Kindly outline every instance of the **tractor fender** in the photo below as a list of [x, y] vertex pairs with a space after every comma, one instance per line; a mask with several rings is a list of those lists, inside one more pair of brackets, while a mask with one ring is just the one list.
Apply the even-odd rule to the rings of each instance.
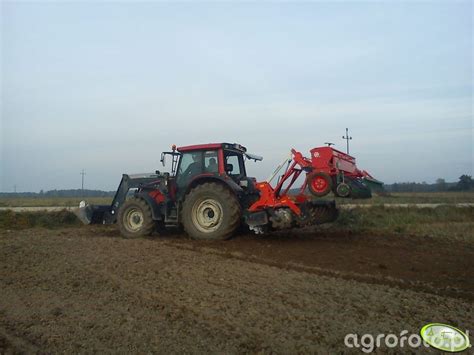
[[149, 195], [147, 190], [142, 190], [135, 194], [135, 196], [141, 198], [146, 201], [149, 206], [150, 206], [152, 213], [153, 220], [162, 220], [163, 218], [161, 212], [160, 204], [159, 204]]
[[241, 187], [230, 178], [226, 178], [219, 176], [200, 176], [202, 177], [198, 177], [191, 181], [191, 182], [186, 190], [185, 194], [187, 194], [190, 190], [196, 186], [206, 182], [215, 182], [220, 183], [228, 187], [236, 196], [243, 192], [243, 191], [242, 187]]

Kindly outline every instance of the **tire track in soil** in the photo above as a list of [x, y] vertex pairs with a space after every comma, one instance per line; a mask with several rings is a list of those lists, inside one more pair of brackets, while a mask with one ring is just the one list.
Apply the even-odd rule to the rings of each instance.
[[[29, 231], [20, 236], [0, 240], [0, 268], [8, 276], [0, 279], [1, 287], [7, 291], [0, 296], [11, 327], [42, 345], [48, 352], [117, 350], [178, 352], [183, 351], [244, 352], [341, 352], [343, 335], [353, 331], [375, 333], [388, 330], [418, 329], [420, 324], [434, 318], [473, 327], [472, 304], [459, 300], [378, 285], [276, 267], [217, 254], [207, 246], [192, 249], [191, 242], [159, 239], [128, 240], [107, 237], [108, 231], [99, 232], [67, 230], [56, 232], [46, 231], [41, 236]], [[15, 307], [24, 310], [20, 313], [13, 311]]]
[[470, 300], [474, 300], [474, 294], [468, 290], [463, 289], [451, 286], [436, 285], [432, 283], [409, 280], [387, 276], [366, 273], [364, 274], [354, 272], [340, 271], [313, 266], [309, 266], [290, 261], [291, 262], [283, 262], [251, 255], [247, 255], [240, 252], [222, 251], [220, 249], [192, 244], [169, 242], [165, 242], [166, 246], [182, 250], [189, 250], [211, 255], [216, 255], [222, 257], [271, 266], [286, 270], [292, 270], [298, 272], [305, 272], [317, 275], [339, 278], [346, 280], [350, 280], [372, 284], [385, 285], [402, 289], [408, 289], [421, 292]]
[[[167, 297], [166, 294], [153, 292], [148, 289], [139, 286], [132, 282], [128, 281], [113, 271], [107, 269], [107, 265], [99, 265], [89, 266], [89, 263], [99, 260], [92, 254], [92, 259], [88, 261], [88, 255], [83, 253], [81, 254], [81, 258], [76, 260], [76, 256], [80, 254], [72, 254], [59, 250], [54, 250], [54, 257], [58, 260], [68, 259], [68, 274], [73, 274], [80, 270], [82, 274], [82, 279], [93, 280], [97, 280], [89, 288], [96, 287], [98, 283], [102, 285], [102, 288], [115, 290], [127, 295], [130, 300], [134, 299], [143, 306], [159, 304], [161, 306], [155, 308], [169, 316], [174, 320], [182, 318], [189, 319], [190, 315], [193, 319], [192, 323], [199, 328], [204, 329], [212, 329], [212, 332], [200, 336], [200, 338], [209, 340], [218, 333], [222, 333], [226, 330], [219, 338], [219, 344], [225, 344], [224, 339], [237, 339], [243, 335], [245, 339], [242, 343], [233, 345], [230, 349], [239, 349], [243, 351], [252, 350], [261, 342], [258, 340], [264, 338], [264, 334], [257, 329], [239, 329], [239, 331], [228, 321], [217, 313], [210, 317], [197, 312], [190, 306], [175, 301], [174, 297]], [[60, 289], [67, 289], [68, 284], [63, 282], [57, 282], [56, 287]], [[121, 264], [128, 265], [126, 260], [131, 258], [124, 254]], [[41, 253], [42, 258], [47, 258], [52, 256]], [[12, 298], [19, 299], [18, 294], [13, 294]], [[245, 293], [255, 298], [256, 294]], [[146, 265], [153, 264], [148, 259]], [[81, 304], [77, 300], [71, 304]], [[39, 278], [40, 283], [44, 281]], [[133, 265], [133, 260], [129, 260]], [[215, 326], [219, 323], [219, 327]], [[138, 295], [139, 300], [136, 300]]]
[[[66, 291], [67, 295], [54, 294], [41, 295], [41, 291], [52, 291], [47, 287], [36, 290], [33, 285], [28, 285], [28, 291], [33, 291], [42, 302], [28, 302], [32, 308], [41, 308], [42, 304], [47, 302], [56, 305], [63, 305], [67, 303], [68, 311], [59, 309], [58, 313], [66, 312], [74, 317], [83, 328], [94, 328], [94, 319], [88, 320], [81, 317], [84, 305], [91, 313], [95, 310], [103, 311], [105, 317], [114, 316], [120, 324], [125, 313], [128, 322], [134, 322], [137, 314], [141, 317], [139, 321], [152, 324], [163, 323], [168, 323], [166, 328], [199, 329], [187, 341], [190, 348], [189, 340], [198, 338], [210, 340], [216, 335], [208, 331], [208, 327], [198, 324], [193, 318], [192, 309], [186, 309], [165, 295], [160, 295], [137, 285], [132, 282], [128, 282], [117, 274], [105, 271], [83, 264], [70, 255], [55, 252], [58, 257], [68, 256], [68, 275], [80, 273], [80, 278], [67, 279], [67, 275], [62, 274], [52, 278], [55, 282], [55, 289]], [[44, 347], [55, 346], [56, 335], [52, 334], [45, 336], [29, 331], [31, 323], [26, 322], [21, 330], [26, 338], [35, 339]], [[9, 305], [18, 308], [18, 300], [25, 299], [25, 288], [20, 286], [13, 290], [9, 290], [2, 295], [2, 299], [8, 298], [16, 301]], [[111, 301], [123, 304], [108, 311], [104, 307], [106, 300], [98, 298], [91, 305], [84, 301], [86, 297], [93, 294], [104, 294]], [[80, 287], [89, 290], [95, 290], [89, 295], [71, 294], [71, 285], [80, 281]], [[10, 341], [6, 344], [17, 350], [32, 350], [35, 348], [24, 346], [25, 341]], [[51, 323], [53, 314], [39, 311], [40, 323]], [[8, 322], [8, 317], [2, 317], [1, 322], [12, 328], [15, 328], [15, 321]], [[226, 350], [225, 341], [219, 340], [220, 345], [213, 349], [222, 351]], [[150, 317], [136, 307], [155, 313], [159, 317]], [[171, 334], [161, 326], [161, 332], [168, 335], [170, 339], [176, 339], [176, 335]], [[70, 350], [75, 351], [82, 348], [80, 344], [75, 343]], [[59, 327], [71, 328], [71, 323], [64, 323]], [[33, 320], [38, 318], [36, 311], [31, 311]], [[161, 348], [159, 344], [155, 344], [156, 349], [164, 351], [167, 347]], [[9, 306], [7, 302], [2, 302], [2, 307]], [[39, 277], [39, 284], [43, 285], [44, 281]], [[74, 337], [67, 339], [74, 344]], [[208, 345], [200, 350], [209, 350]], [[59, 308], [51, 306], [53, 312]], [[133, 339], [128, 338], [129, 342], [133, 343]], [[197, 351], [198, 346], [192, 342]], [[120, 308], [127, 311], [121, 313]], [[149, 343], [153, 343], [152, 339], [148, 339]], [[14, 337], [7, 337], [8, 340]], [[18, 336], [13, 339], [20, 339]], [[182, 323], [183, 318], [186, 322]]]
[[0, 327], [0, 354], [8, 354], [7, 350], [12, 353], [22, 353], [35, 354], [40, 352], [40, 349], [36, 346], [23, 338], [16, 335], [6, 329], [7, 328]]

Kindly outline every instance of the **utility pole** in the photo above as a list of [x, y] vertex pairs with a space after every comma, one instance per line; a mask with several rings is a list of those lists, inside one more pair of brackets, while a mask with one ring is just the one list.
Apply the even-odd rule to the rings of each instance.
[[347, 147], [346, 152], [347, 150], [347, 154], [349, 154], [349, 140], [353, 140], [352, 139], [351, 135], [350, 137], [348, 133], [348, 128], [346, 128], [346, 136], [342, 136], [342, 138], [346, 140]]
[[82, 174], [82, 178], [81, 191], [82, 197], [84, 197], [84, 177], [86, 174], [84, 170], [83, 168], [80, 174], [81, 176]]
[[14, 193], [17, 193], [17, 186], [15, 183], [14, 188]]

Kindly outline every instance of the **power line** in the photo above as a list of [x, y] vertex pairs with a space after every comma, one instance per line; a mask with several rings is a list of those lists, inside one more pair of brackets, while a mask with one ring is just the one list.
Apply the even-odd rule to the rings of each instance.
[[81, 191], [82, 197], [84, 194], [84, 177], [86, 174], [84, 170], [83, 168], [80, 174], [81, 176], [82, 174], [82, 178]]
[[350, 137], [348, 133], [348, 128], [346, 128], [346, 136], [342, 136], [342, 138], [346, 140], [347, 147], [346, 149], [348, 155], [349, 153], [349, 140], [353, 140], [352, 139], [351, 135]]

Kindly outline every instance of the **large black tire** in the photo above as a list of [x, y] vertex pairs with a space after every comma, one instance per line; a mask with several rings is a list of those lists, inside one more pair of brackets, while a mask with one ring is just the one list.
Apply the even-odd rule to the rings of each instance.
[[182, 213], [182, 223], [187, 234], [193, 239], [206, 240], [224, 240], [230, 238], [240, 225], [241, 219], [241, 210], [240, 205], [234, 193], [221, 184], [215, 183], [205, 183], [192, 189], [186, 196], [183, 204]]
[[137, 238], [151, 235], [155, 228], [155, 221], [153, 220], [151, 208], [146, 201], [140, 198], [133, 197], [127, 200], [119, 209], [117, 220], [120, 232], [125, 238]]

